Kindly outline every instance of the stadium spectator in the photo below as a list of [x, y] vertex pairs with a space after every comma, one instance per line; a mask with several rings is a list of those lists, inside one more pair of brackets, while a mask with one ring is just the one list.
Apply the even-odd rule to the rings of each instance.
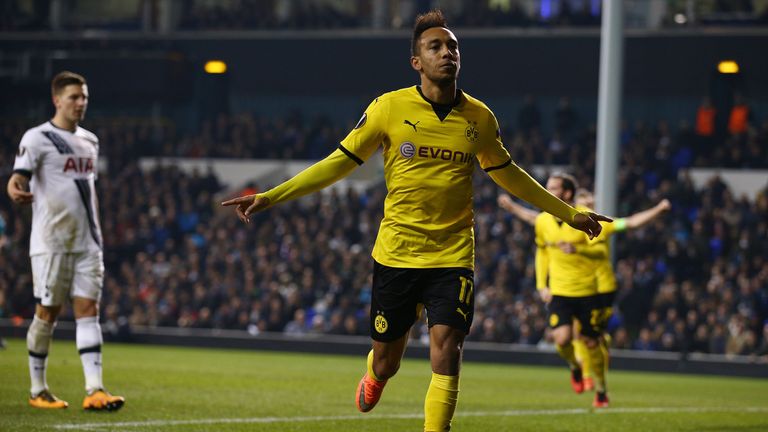
[[709, 97], [705, 97], [702, 101], [701, 105], [698, 107], [696, 115], [695, 128], [696, 135], [702, 138], [711, 138], [715, 135], [716, 129], [716, 124], [715, 120], [716, 114], [716, 110], [712, 104]]
[[554, 117], [555, 121], [554, 130], [568, 141], [572, 140], [577, 130], [578, 120], [578, 115], [574, 108], [571, 105], [569, 97], [561, 97], [557, 106]]
[[728, 123], [728, 130], [731, 135], [740, 135], [746, 133], [753, 120], [751, 111], [744, 98], [741, 94], [736, 94], [734, 97], [734, 102], [729, 114]]
[[527, 139], [534, 131], [539, 132], [541, 129], [541, 116], [540, 111], [535, 101], [534, 95], [525, 95], [524, 102], [518, 113], [517, 124], [519, 130]]

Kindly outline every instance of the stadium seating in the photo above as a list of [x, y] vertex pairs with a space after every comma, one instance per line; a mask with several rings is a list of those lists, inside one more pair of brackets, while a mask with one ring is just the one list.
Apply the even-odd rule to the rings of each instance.
[[[370, 293], [371, 249], [382, 210], [383, 185], [361, 193], [352, 190], [318, 195], [259, 214], [250, 226], [242, 226], [229, 212], [218, 207], [216, 196], [240, 193], [226, 189], [212, 173], [185, 173], [171, 166], [142, 172], [136, 163], [139, 156], [318, 158], [332, 149], [346, 128], [321, 118], [304, 123], [299, 116], [271, 120], [244, 113], [208, 124], [198, 135], [176, 137], [175, 125], [144, 120], [94, 119], [91, 128], [101, 136], [109, 169], [98, 181], [107, 271], [102, 312], [108, 330], [133, 325], [244, 329], [254, 334], [264, 332], [366, 334]], [[727, 138], [729, 146], [742, 146], [745, 151], [722, 153], [722, 147], [703, 147], [684, 127], [673, 134], [664, 124], [653, 127], [640, 123], [624, 131], [619, 194], [620, 216], [646, 208], [665, 196], [673, 202], [673, 211], [663, 219], [617, 238], [618, 312], [610, 327], [614, 346], [630, 349], [768, 355], [768, 228], [768, 187], [754, 197], [737, 197], [717, 177], [698, 190], [684, 173], [689, 166], [713, 166], [717, 161], [733, 167], [767, 168], [768, 123], [747, 135]], [[469, 340], [536, 345], [548, 343], [544, 310], [534, 295], [532, 230], [496, 208], [497, 188], [485, 175], [476, 176], [476, 314]], [[33, 315], [27, 252], [28, 224], [25, 214], [15, 211], [4, 194], [0, 200], [0, 214], [8, 224], [0, 256], [0, 317]], [[574, 172], [585, 187], [592, 187], [594, 133], [589, 128], [570, 132], [547, 144], [539, 132], [525, 134], [508, 126], [503, 129], [510, 152], [523, 166], [558, 162], [576, 167]], [[31, 124], [10, 121], [2, 131], [4, 142], [18, 142], [20, 133]], [[5, 146], [0, 154], [0, 167], [12, 167], [13, 146]], [[418, 339], [426, 330], [420, 323], [411, 335]]]

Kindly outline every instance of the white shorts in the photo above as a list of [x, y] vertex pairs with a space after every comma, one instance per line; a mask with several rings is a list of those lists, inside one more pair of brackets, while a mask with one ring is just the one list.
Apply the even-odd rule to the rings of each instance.
[[79, 252], [77, 253], [52, 253], [35, 255], [31, 257], [31, 263], [35, 298], [42, 306], [62, 306], [67, 299], [73, 297], [80, 297], [100, 301], [104, 275], [103, 256], [101, 252]]

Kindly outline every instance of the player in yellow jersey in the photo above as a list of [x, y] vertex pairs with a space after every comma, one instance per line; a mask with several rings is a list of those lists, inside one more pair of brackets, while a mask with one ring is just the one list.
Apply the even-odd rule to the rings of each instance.
[[600, 221], [610, 220], [590, 212], [580, 212], [549, 193], [513, 162], [502, 144], [496, 118], [487, 106], [457, 88], [460, 59], [458, 40], [449, 29], [441, 12], [436, 10], [417, 17], [413, 33], [411, 67], [420, 74], [420, 84], [381, 95], [370, 104], [355, 127], [333, 153], [286, 182], [266, 192], [225, 201], [223, 205], [234, 206], [238, 217], [247, 224], [253, 214], [277, 204], [321, 189], [348, 175], [381, 147], [384, 159], [384, 173], [387, 189], [383, 217], [373, 251], [373, 280], [370, 322], [372, 349], [368, 356], [367, 370], [357, 387], [355, 397], [357, 408], [363, 412], [370, 411], [379, 400], [387, 380], [396, 374], [406, 347], [409, 330], [420, 314], [421, 304], [426, 309], [429, 329], [432, 378], [425, 400], [425, 431], [448, 431], [458, 398], [460, 366], [464, 339], [473, 320], [474, 296], [473, 270], [474, 254], [472, 175], [476, 161], [495, 182], [511, 193], [556, 216], [593, 237], [600, 233]]
[[[598, 340], [604, 361], [604, 374], [608, 370], [608, 345], [604, 334], [609, 320], [613, 312], [613, 303], [615, 299], [616, 283], [610, 258], [609, 237], [614, 233], [636, 228], [649, 222], [671, 208], [669, 201], [665, 198], [654, 207], [608, 223], [602, 223], [603, 230], [598, 238], [590, 244], [591, 256], [600, 261], [597, 265], [596, 275], [597, 279], [597, 306], [599, 310], [597, 320], [601, 335]], [[594, 388], [590, 358], [586, 345], [578, 336], [573, 341], [576, 357], [581, 364], [582, 368], [584, 390], [590, 390]], [[534, 225], [539, 212], [521, 205], [513, 201], [509, 195], [501, 194], [498, 199], [499, 206], [503, 208], [530, 225]], [[594, 208], [594, 195], [587, 190], [579, 189], [576, 193], [575, 203], [577, 207]], [[575, 252], [575, 245], [561, 244], [563, 252]], [[579, 325], [574, 329], [576, 334], [580, 333]], [[607, 402], [601, 404], [607, 406]]]
[[[574, 335], [573, 329], [574, 319], [582, 323], [581, 335], [587, 345], [593, 368], [596, 372], [598, 398], [607, 402], [607, 392], [602, 373], [602, 358], [597, 341], [600, 335], [597, 320], [598, 307], [596, 302], [597, 284], [595, 273], [599, 257], [592, 254], [605, 254], [605, 249], [594, 248], [589, 243], [590, 238], [580, 231], [572, 228], [552, 214], [541, 213], [536, 218], [534, 226], [535, 230], [536, 254], [536, 286], [543, 301], [548, 304], [549, 324], [553, 330], [552, 334], [558, 353], [567, 363], [571, 371], [571, 384], [574, 391], [581, 394], [584, 390], [581, 367], [575, 356], [572, 340]], [[546, 186], [549, 191], [566, 202], [572, 202], [576, 191], [576, 181], [572, 176], [562, 173], [557, 173], [550, 176]]]
[[[655, 219], [671, 208], [671, 204], [668, 199], [663, 199], [654, 206], [624, 218], [618, 218], [609, 223], [602, 223], [603, 229], [599, 237], [595, 239], [595, 247], [606, 247], [606, 252], [597, 269], [597, 302], [600, 309], [598, 321], [602, 336], [599, 340], [601, 351], [604, 359], [605, 371], [607, 373], [609, 356], [607, 327], [609, 321], [613, 314], [613, 306], [616, 295], [616, 281], [610, 254], [610, 237], [615, 233], [621, 232], [638, 228]], [[585, 390], [590, 390], [592, 386], [592, 369], [586, 353], [586, 347], [578, 337], [574, 342], [576, 349], [576, 358], [588, 360], [582, 363]], [[577, 207], [594, 208], [594, 196], [592, 192], [580, 188], [576, 194], [575, 202]]]

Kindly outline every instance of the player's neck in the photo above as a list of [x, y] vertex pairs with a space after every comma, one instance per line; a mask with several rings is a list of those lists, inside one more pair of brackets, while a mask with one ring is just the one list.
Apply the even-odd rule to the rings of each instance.
[[442, 105], [450, 105], [454, 103], [456, 96], [456, 83], [454, 80], [451, 85], [444, 86], [426, 79], [422, 79], [421, 88], [422, 94], [431, 102]]
[[77, 128], [77, 122], [71, 122], [61, 116], [56, 115], [51, 119], [51, 123], [57, 128], [66, 130], [71, 132], [75, 132]]

